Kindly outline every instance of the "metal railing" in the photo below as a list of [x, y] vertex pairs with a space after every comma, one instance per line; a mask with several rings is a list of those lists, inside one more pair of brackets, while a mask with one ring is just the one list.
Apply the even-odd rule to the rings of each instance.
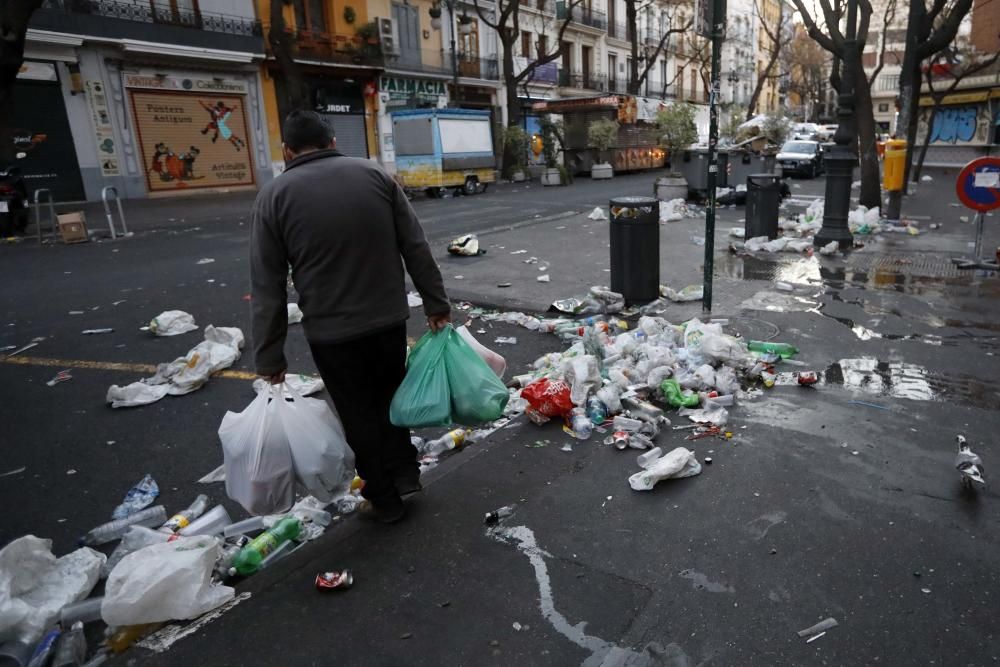
[[177, 26], [235, 35], [250, 36], [262, 36], [261, 23], [253, 18], [202, 11], [195, 9], [180, 8], [172, 3], [154, 3], [149, 0], [44, 0], [41, 8], [76, 14], [84, 14], [138, 22]]
[[607, 27], [608, 36], [622, 40], [628, 40], [628, 29], [627, 24], [621, 23], [609, 23]]
[[560, 70], [559, 75], [559, 85], [565, 87], [603, 91], [605, 88], [607, 79], [604, 75], [591, 73], [585, 74], [578, 72], [569, 72], [565, 70]]
[[544, 13], [553, 14], [556, 12], [556, 0], [520, 0], [520, 5], [526, 7], [537, 10]]
[[101, 195], [110, 231], [112, 240], [117, 238], [113, 216], [108, 198], [110, 194], [114, 199], [117, 205], [119, 219], [121, 224], [122, 234], [119, 236], [129, 236], [122, 206], [117, 190], [114, 186], [107, 186], [102, 189]]
[[[330, 34], [286, 28], [286, 32], [294, 38], [293, 47], [293, 54], [296, 59], [349, 65], [380, 67], [384, 64], [380, 45], [368, 43], [360, 37], [335, 34]], [[263, 31], [265, 38], [270, 28], [270, 24], [263, 24]], [[266, 47], [270, 53], [270, 42], [265, 39]]]
[[[498, 62], [496, 58], [481, 58], [460, 53], [459, 52], [457, 62], [459, 76], [466, 78], [474, 78], [486, 80], [497, 81], [500, 79], [500, 71]], [[451, 57], [450, 52], [446, 52], [443, 57], [444, 62], [451, 64]]]
[[608, 82], [607, 91], [613, 93], [623, 93], [627, 92], [628, 82], [627, 78], [621, 77], [608, 78]]
[[[582, 6], [577, 5], [572, 7], [568, 14], [573, 22], [604, 30], [607, 30], [607, 18], [605, 13]], [[567, 17], [567, 12], [568, 8], [565, 0], [558, 0], [556, 4], [556, 14], [558, 18], [563, 19]]]
[[395, 54], [384, 54], [384, 65], [387, 70], [420, 73], [440, 74], [452, 76], [454, 72], [452, 59], [450, 53], [436, 50], [416, 50]]
[[45, 203], [49, 210], [49, 220], [51, 227], [49, 236], [54, 242], [58, 237], [58, 224], [51, 190], [47, 188], [42, 188], [34, 191], [33, 197], [37, 238], [40, 245], [43, 243], [42, 220], [42, 196], [44, 195], [46, 199]]

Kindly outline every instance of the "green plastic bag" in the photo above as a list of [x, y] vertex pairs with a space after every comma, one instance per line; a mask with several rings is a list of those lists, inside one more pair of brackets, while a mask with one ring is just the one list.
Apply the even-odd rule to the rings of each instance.
[[435, 426], [446, 426], [452, 424], [451, 407], [451, 393], [444, 355], [449, 339], [449, 335], [455, 332], [449, 328], [438, 333], [427, 332], [417, 343], [411, 351], [407, 361], [407, 373], [393, 397], [390, 407], [390, 422], [398, 427], [415, 428]]
[[699, 395], [695, 394], [686, 395], [682, 390], [677, 380], [673, 378], [665, 379], [661, 384], [661, 390], [665, 397], [665, 402], [672, 407], [677, 408], [685, 407], [692, 408], [698, 405], [700, 401]]
[[458, 423], [467, 425], [492, 421], [500, 418], [509, 399], [508, 389], [481, 357], [454, 329], [449, 327], [439, 335], [447, 338], [444, 354], [448, 383], [451, 389], [451, 405], [453, 418]]

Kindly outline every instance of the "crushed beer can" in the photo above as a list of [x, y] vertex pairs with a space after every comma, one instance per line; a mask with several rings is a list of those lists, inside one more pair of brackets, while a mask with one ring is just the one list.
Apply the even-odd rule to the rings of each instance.
[[315, 581], [316, 589], [321, 591], [334, 590], [345, 590], [349, 588], [353, 585], [353, 573], [346, 569], [342, 571], [334, 571], [321, 573], [317, 574]]
[[808, 386], [816, 384], [819, 380], [818, 373], [811, 371], [801, 372], [797, 373], [797, 380], [799, 385], [804, 386]]

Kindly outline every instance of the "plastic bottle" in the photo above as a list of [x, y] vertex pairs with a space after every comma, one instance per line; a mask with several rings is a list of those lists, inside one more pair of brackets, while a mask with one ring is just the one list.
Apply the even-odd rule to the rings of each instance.
[[[27, 667], [46, 667], [51, 660], [55, 652], [62, 631], [60, 627], [56, 627], [49, 630], [38, 643], [27, 662]], [[7, 661], [0, 662], [0, 663], [5, 665]]]
[[237, 556], [245, 545], [249, 543], [250, 539], [244, 536], [231, 545], [223, 547], [221, 555], [213, 570], [220, 579], [224, 579], [230, 576], [230, 571]]
[[127, 528], [122, 538], [101, 569], [101, 576], [106, 578], [123, 558], [131, 553], [151, 545], [176, 539], [177, 536], [171, 533], [163, 533], [141, 525], [134, 525]]
[[224, 506], [219, 504], [179, 531], [181, 536], [214, 535], [222, 533], [224, 529], [232, 523], [232, 521]]
[[436, 456], [448, 450], [460, 448], [465, 440], [467, 433], [464, 429], [455, 429], [434, 440], [425, 442], [425, 455]]
[[83, 600], [65, 606], [61, 609], [59, 614], [60, 624], [64, 627], [68, 627], [77, 622], [87, 623], [101, 619], [101, 608], [103, 601], [103, 596]]
[[751, 340], [748, 344], [748, 349], [753, 352], [772, 353], [777, 354], [784, 358], [793, 356], [798, 353], [798, 349], [789, 343], [774, 342], [770, 342]]
[[136, 640], [154, 631], [162, 626], [162, 622], [150, 623], [119, 627], [110, 635], [106, 641], [108, 648], [114, 653], [121, 653], [131, 646]]
[[86, 659], [87, 646], [83, 630], [83, 622], [76, 621], [68, 632], [64, 632], [58, 642], [52, 663], [52, 667], [80, 667]]
[[204, 494], [199, 494], [191, 505], [185, 510], [174, 515], [168, 520], [158, 529], [162, 532], [176, 532], [189, 525], [191, 521], [202, 515], [208, 508], [209, 498]]
[[615, 431], [636, 432], [643, 426], [643, 421], [619, 415], [613, 419], [613, 427]]
[[132, 526], [136, 525], [150, 527], [162, 524], [166, 519], [165, 507], [158, 505], [140, 511], [125, 518], [102, 524], [92, 529], [78, 540], [80, 544], [90, 546], [101, 545], [119, 538]]
[[259, 569], [263, 560], [285, 542], [297, 538], [302, 527], [300, 521], [296, 517], [286, 516], [280, 520], [274, 526], [251, 541], [234, 558], [230, 574], [251, 575]]
[[602, 425], [608, 416], [608, 408], [600, 399], [595, 396], [588, 399], [586, 405], [586, 412], [588, 417], [594, 425]]
[[255, 532], [264, 529], [264, 517], [260, 516], [255, 516], [226, 526], [223, 531], [223, 535], [227, 538], [251, 532]]
[[583, 408], [574, 408], [571, 413], [571, 425], [572, 435], [577, 438], [583, 440], [589, 439], [593, 431], [593, 423]]

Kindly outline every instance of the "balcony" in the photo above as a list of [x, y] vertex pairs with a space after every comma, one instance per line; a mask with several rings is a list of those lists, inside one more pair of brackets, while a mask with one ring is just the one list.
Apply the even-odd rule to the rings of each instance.
[[182, 9], [172, 3], [149, 0], [44, 0], [42, 6], [32, 15], [29, 26], [34, 29], [113, 39], [129, 39], [163, 44], [257, 53], [263, 53], [263, 32], [260, 22], [253, 18], [200, 11], [196, 9]]
[[[458, 53], [458, 72], [460, 77], [494, 81], [500, 81], [499, 65], [496, 58], [482, 58], [476, 57], [466, 54]], [[450, 53], [446, 53], [444, 58], [447, 63], [451, 63], [451, 58]]]
[[[591, 9], [588, 7], [578, 5], [573, 6], [569, 15], [572, 22], [603, 30], [607, 30], [607, 20], [606, 15], [602, 12]], [[563, 0], [557, 0], [556, 5], [556, 12], [557, 18], [562, 19], [567, 18], [567, 3]]]
[[[286, 28], [286, 32], [294, 36], [293, 49], [293, 57], [300, 61], [311, 61], [324, 64], [381, 68], [384, 64], [379, 44], [368, 44], [358, 37], [351, 37], [344, 35], [331, 35], [324, 33]], [[264, 36], [268, 34], [270, 27], [267, 23], [263, 27]]]
[[627, 24], [621, 23], [615, 23], [613, 24], [609, 23], [607, 27], [608, 37], [627, 41], [629, 37]]
[[453, 76], [453, 65], [450, 52], [443, 52], [439, 50], [413, 50], [392, 54], [385, 54], [384, 58], [386, 70], [396, 72]]
[[608, 79], [607, 91], [611, 93], [627, 93], [628, 81], [625, 77], [615, 77]]
[[606, 82], [606, 78], [604, 75], [591, 73], [585, 74], [578, 72], [570, 72], [566, 70], [559, 70], [559, 86], [578, 89], [602, 91], [605, 90]]
[[520, 0], [520, 5], [547, 14], [554, 14], [556, 11], [556, 4], [555, 0]]

